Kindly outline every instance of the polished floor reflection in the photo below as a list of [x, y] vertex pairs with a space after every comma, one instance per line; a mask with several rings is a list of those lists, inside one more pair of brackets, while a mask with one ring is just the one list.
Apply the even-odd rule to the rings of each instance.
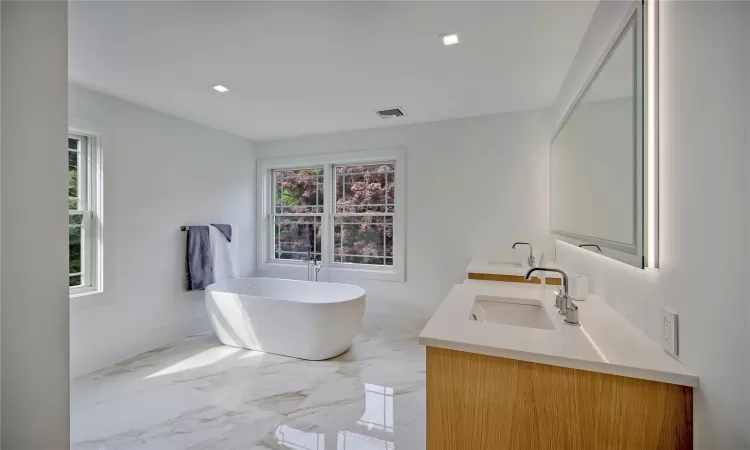
[[72, 450], [150, 449], [157, 450], [219, 450], [288, 449], [323, 450], [420, 450], [425, 448], [425, 351], [415, 340], [424, 322], [388, 317], [370, 318], [348, 352], [332, 360], [313, 362], [221, 346], [210, 333], [190, 338], [76, 380], [72, 383], [71, 414]]

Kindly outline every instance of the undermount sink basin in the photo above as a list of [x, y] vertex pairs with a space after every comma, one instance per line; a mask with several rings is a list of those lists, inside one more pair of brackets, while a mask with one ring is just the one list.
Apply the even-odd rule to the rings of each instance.
[[540, 301], [531, 299], [524, 299], [505, 297], [482, 295], [476, 295], [474, 303], [470, 315], [470, 320], [531, 328], [554, 330], [555, 328], [544, 309]]

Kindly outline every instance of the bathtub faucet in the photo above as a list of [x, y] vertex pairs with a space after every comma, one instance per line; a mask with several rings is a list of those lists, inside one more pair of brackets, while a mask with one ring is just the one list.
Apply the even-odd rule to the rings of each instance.
[[318, 275], [321, 269], [320, 262], [316, 260], [315, 256], [308, 252], [308, 256], [306, 260], [308, 267], [308, 281], [318, 282]]

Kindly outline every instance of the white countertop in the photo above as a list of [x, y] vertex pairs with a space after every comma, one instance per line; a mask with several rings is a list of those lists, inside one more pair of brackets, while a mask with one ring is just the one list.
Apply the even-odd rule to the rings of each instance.
[[[528, 264], [525, 262], [504, 261], [500, 260], [496, 261], [474, 258], [467, 266], [465, 270], [466, 273], [505, 275], [525, 276], [529, 268]], [[538, 278], [543, 275], [549, 278], [560, 278], [559, 274], [552, 272], [546, 272], [543, 274], [537, 271], [533, 276]], [[550, 262], [545, 262], [545, 267], [552, 268], [556, 267], [554, 263]]]
[[[455, 285], [419, 336], [419, 342], [424, 345], [505, 358], [669, 383], [693, 387], [698, 386], [698, 377], [664, 351], [661, 347], [594, 294], [586, 301], [577, 302], [581, 326], [566, 325], [554, 306], [554, 289], [549, 286], [529, 285], [517, 283], [475, 282], [470, 281], [464, 284]], [[469, 317], [476, 295], [484, 295], [534, 299], [540, 300], [555, 329], [551, 330], [473, 321]]]

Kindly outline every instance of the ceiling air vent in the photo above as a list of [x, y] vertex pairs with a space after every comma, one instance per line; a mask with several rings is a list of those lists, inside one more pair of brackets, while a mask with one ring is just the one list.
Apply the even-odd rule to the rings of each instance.
[[379, 117], [383, 119], [388, 119], [394, 117], [401, 117], [406, 115], [402, 108], [397, 107], [395, 108], [390, 108], [376, 111]]

